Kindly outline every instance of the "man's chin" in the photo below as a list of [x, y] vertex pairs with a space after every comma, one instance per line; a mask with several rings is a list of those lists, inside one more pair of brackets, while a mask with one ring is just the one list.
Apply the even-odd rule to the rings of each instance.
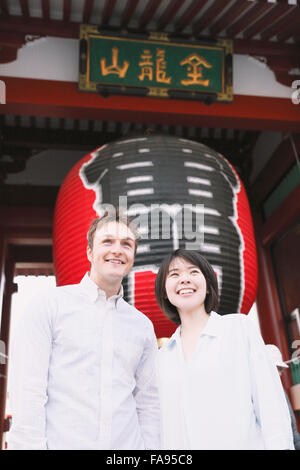
[[118, 270], [113, 271], [113, 269], [111, 272], [107, 273], [107, 279], [113, 281], [111, 282], [115, 282], [119, 281], [121, 283], [124, 277], [127, 275], [128, 271], [122, 270], [116, 271]]

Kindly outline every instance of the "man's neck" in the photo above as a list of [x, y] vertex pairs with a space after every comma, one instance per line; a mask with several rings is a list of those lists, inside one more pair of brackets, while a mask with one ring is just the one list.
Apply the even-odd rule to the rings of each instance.
[[121, 286], [121, 282], [120, 281], [107, 283], [102, 280], [103, 279], [98, 279], [96, 275], [92, 272], [90, 272], [89, 275], [90, 279], [103, 291], [104, 291], [106, 295], [106, 299], [108, 299], [113, 296], [117, 295], [120, 291]]

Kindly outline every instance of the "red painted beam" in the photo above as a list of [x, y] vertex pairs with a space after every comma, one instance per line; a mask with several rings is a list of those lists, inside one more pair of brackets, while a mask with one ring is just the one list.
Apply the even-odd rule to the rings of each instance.
[[151, 20], [161, 2], [161, 0], [149, 0], [149, 2], [141, 15], [138, 29], [142, 29], [146, 27], [146, 26]]
[[184, 2], [184, 0], [174, 0], [173, 2], [171, 1], [166, 8], [159, 19], [158, 20], [158, 31], [164, 29], [166, 25], [170, 22], [177, 12], [181, 7]]
[[233, 23], [242, 15], [246, 12], [253, 8], [256, 8], [256, 5], [254, 5], [250, 2], [242, 2], [238, 1], [231, 5], [226, 11], [209, 29], [211, 36], [218, 36], [219, 33], [228, 27], [228, 25]]
[[278, 208], [263, 225], [261, 230], [260, 237], [263, 245], [269, 245], [276, 240], [282, 235], [291, 227], [293, 223], [299, 220], [300, 214], [300, 207], [299, 203], [300, 197], [300, 185], [298, 185], [286, 198]]
[[102, 17], [102, 20], [101, 24], [103, 25], [107, 25], [109, 22], [112, 16], [113, 11], [115, 6], [116, 0], [106, 0]]
[[126, 5], [123, 11], [121, 19], [120, 26], [122, 28], [126, 28], [132, 17], [137, 6], [137, 4], [139, 0], [128, 0]]
[[297, 6], [294, 6], [289, 8], [288, 12], [284, 15], [274, 24], [270, 25], [266, 30], [261, 33], [261, 37], [264, 41], [269, 39], [285, 30], [287, 28], [291, 25], [293, 25], [294, 21], [299, 19], [299, 16], [297, 19], [297, 11], [299, 15], [299, 10]]
[[71, 0], [64, 0], [63, 5], [63, 20], [65, 23], [69, 23], [70, 21], [71, 11], [72, 5]]
[[50, 16], [50, 5], [49, 0], [41, 0], [42, 12], [43, 19], [48, 20], [49, 20]]
[[1, 46], [12, 47], [20, 48], [25, 42], [25, 35], [21, 33], [15, 32], [4, 32], [0, 31], [0, 42]]
[[83, 15], [82, 22], [85, 23], [89, 23], [93, 8], [94, 4], [94, 0], [85, 0], [84, 3]]
[[263, 3], [259, 4], [255, 4], [254, 8], [251, 9], [248, 13], [244, 15], [231, 26], [226, 29], [226, 36], [232, 38], [248, 27], [255, 22], [267, 12], [265, 11], [270, 11], [271, 7], [274, 6], [269, 3]]
[[260, 33], [273, 24], [281, 17], [290, 9], [290, 5], [283, 3], [276, 3], [272, 9], [250, 26], [243, 34], [244, 39], [252, 38], [259, 33]]
[[6, 84], [6, 104], [1, 105], [1, 113], [34, 116], [47, 116], [51, 117], [89, 119], [139, 122], [175, 125], [216, 127], [227, 128], [265, 130], [274, 130], [300, 132], [300, 107], [293, 104], [290, 99], [235, 95], [233, 103], [215, 103], [209, 106], [201, 102], [183, 100], [133, 97], [125, 96], [112, 96], [104, 98], [94, 93], [87, 93], [79, 92], [77, 83], [9, 77], [0, 77]]
[[294, 145], [298, 154], [300, 151], [300, 134], [293, 134], [291, 139], [290, 137], [283, 140], [275, 150], [271, 157], [251, 186], [251, 199], [255, 202], [257, 206], [260, 206], [264, 200], [274, 187], [279, 184], [281, 177], [285, 174], [295, 161], [295, 156]]
[[28, 2], [28, 0], [20, 0], [20, 5], [23, 18], [26, 20], [29, 18], [30, 14]]
[[49, 0], [42, 0], [42, 6], [43, 18], [29, 18], [26, 22], [22, 16], [10, 16], [6, 17], [0, 16], [0, 32], [15, 32], [33, 35], [44, 36], [49, 36], [65, 38], [70, 38], [79, 39], [79, 33], [80, 23], [76, 22], [65, 22], [61, 20], [57, 20], [49, 19]]
[[191, 5], [187, 8], [175, 24], [174, 29], [176, 33], [180, 33], [197, 15], [207, 1], [205, 0], [194, 0]]
[[192, 28], [193, 26], [193, 32], [195, 35], [199, 34], [213, 22], [214, 20], [226, 6], [228, 4], [228, 0], [218, 0], [216, 3], [216, 1], [212, 3], [212, 5], [207, 8], [207, 9], [200, 17], [197, 21], [193, 23]]
[[[20, 16], [10, 16], [4, 17], [0, 15], [0, 31], [8, 42], [11, 34], [31, 35], [78, 39], [80, 22], [65, 22], [61, 20], [48, 19], [44, 18], [29, 18], [24, 21], [24, 17]], [[270, 41], [266, 41], [243, 39], [234, 39], [234, 54], [254, 54], [260, 56], [271, 55], [280, 56], [284, 55], [295, 56], [300, 56], [299, 47], [297, 44], [289, 43], [278, 43]], [[226, 5], [229, 0], [218, 0], [218, 3], [213, 3], [211, 7], [206, 10], [197, 23], [193, 23], [194, 35], [198, 35], [216, 16]], [[141, 21], [137, 29], [143, 29], [150, 20], [158, 7], [160, 0], [152, 0], [153, 3], [149, 4], [153, 9], [147, 8], [141, 16]], [[86, 0], [84, 11], [83, 23], [88, 23], [87, 17], [92, 14], [93, 4], [93, 0]], [[43, 14], [47, 15], [47, 7], [49, 0], [42, 0]], [[275, 6], [281, 7], [286, 5], [279, 4]], [[297, 32], [293, 32], [294, 36], [297, 38]], [[248, 34], [248, 28], [243, 32]], [[258, 23], [254, 22], [251, 27]], [[269, 14], [267, 13], [263, 18]]]

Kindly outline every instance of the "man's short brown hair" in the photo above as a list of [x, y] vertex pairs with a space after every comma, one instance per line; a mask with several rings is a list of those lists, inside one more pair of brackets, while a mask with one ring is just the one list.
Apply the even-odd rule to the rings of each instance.
[[93, 250], [93, 245], [94, 237], [96, 230], [110, 222], [116, 222], [121, 223], [127, 226], [132, 232], [135, 238], [135, 253], [136, 253], [138, 241], [140, 237], [133, 217], [128, 216], [124, 213], [123, 213], [117, 208], [112, 207], [112, 210], [106, 210], [103, 215], [94, 219], [91, 224], [88, 231], [87, 235], [88, 243], [88, 247]]

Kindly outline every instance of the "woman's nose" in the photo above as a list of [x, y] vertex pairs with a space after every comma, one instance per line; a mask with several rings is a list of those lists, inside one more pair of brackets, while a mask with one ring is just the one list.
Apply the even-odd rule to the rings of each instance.
[[186, 273], [183, 273], [181, 276], [180, 282], [183, 283], [190, 282], [189, 277], [190, 276]]

